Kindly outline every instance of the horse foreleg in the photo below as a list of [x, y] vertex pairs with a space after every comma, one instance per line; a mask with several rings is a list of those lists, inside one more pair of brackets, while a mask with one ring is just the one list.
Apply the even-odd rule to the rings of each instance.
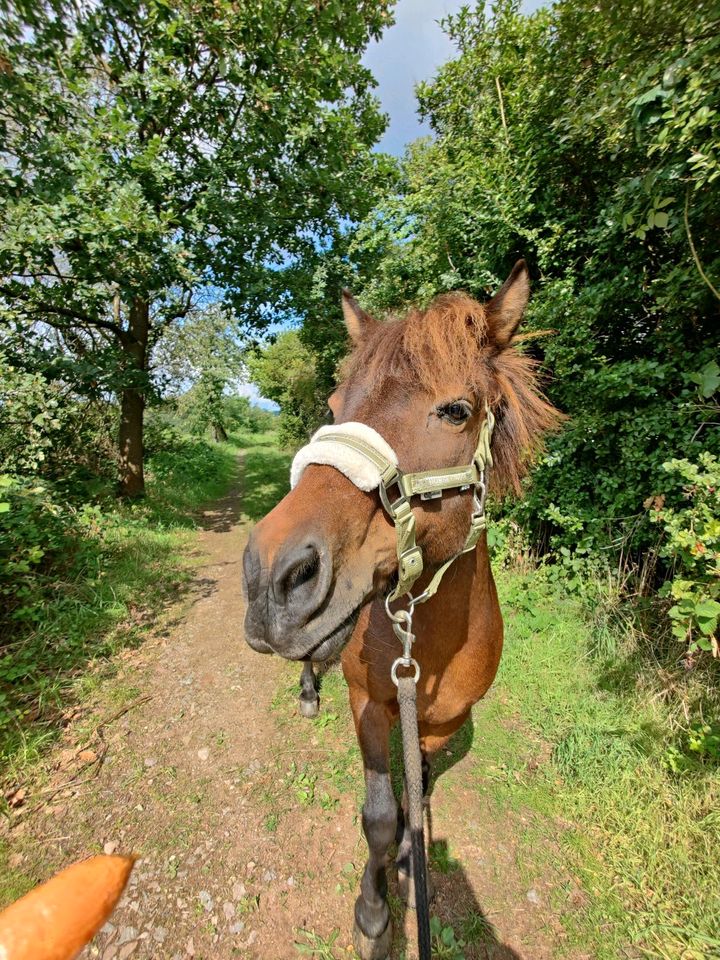
[[394, 797], [390, 776], [389, 745], [390, 720], [383, 706], [368, 701], [360, 714], [358, 733], [363, 756], [366, 796], [362, 814], [363, 830], [368, 844], [369, 856], [361, 881], [361, 891], [355, 905], [354, 948], [362, 960], [385, 960], [389, 953], [392, 939], [392, 929], [387, 901], [387, 881], [386, 874], [387, 852], [394, 840], [397, 820], [397, 805]]
[[316, 678], [311, 660], [307, 659], [303, 661], [303, 666], [300, 681], [301, 690], [299, 698], [299, 707], [301, 715], [308, 718], [312, 718], [317, 716], [319, 711], [319, 699]]
[[[407, 786], [404, 787], [401, 810], [398, 818], [402, 833], [398, 845], [396, 860], [398, 875], [398, 890], [400, 895], [411, 909], [416, 909], [415, 889], [413, 876], [412, 861], [411, 833], [409, 823]], [[422, 758], [422, 780], [423, 794], [426, 804], [430, 778], [430, 761], [424, 752]], [[434, 896], [434, 889], [428, 871], [427, 876], [427, 888], [428, 900], [432, 900]]]

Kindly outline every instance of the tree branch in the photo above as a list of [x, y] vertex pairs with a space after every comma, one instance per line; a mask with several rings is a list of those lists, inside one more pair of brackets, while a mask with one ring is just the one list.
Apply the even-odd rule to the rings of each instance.
[[688, 185], [686, 191], [686, 197], [684, 209], [684, 221], [686, 233], [691, 252], [697, 269], [701, 277], [717, 299], [720, 300], [720, 293], [713, 284], [704, 271], [693, 241], [690, 229], [689, 220], [690, 185]]
[[[119, 339], [127, 338], [127, 332], [114, 322], [97, 318], [77, 309], [65, 307], [42, 301], [32, 301], [28, 294], [2, 286], [0, 286], [0, 294], [11, 300], [18, 299], [25, 301], [34, 313], [46, 313], [53, 314], [95, 327], [113, 332]], [[52, 324], [52, 320], [47, 321]]]

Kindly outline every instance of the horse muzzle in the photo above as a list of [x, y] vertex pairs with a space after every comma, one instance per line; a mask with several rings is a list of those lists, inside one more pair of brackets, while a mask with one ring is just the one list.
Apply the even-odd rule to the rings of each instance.
[[288, 659], [326, 659], [343, 646], [352, 631], [360, 608], [333, 605], [333, 565], [331, 552], [320, 536], [313, 534], [283, 542], [270, 559], [259, 535], [254, 530], [243, 557], [244, 588], [248, 606], [245, 621], [245, 637], [251, 648], [262, 653], [276, 653]]

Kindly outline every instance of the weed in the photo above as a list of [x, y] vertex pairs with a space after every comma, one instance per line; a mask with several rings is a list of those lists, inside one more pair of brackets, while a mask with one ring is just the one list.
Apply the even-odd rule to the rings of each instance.
[[496, 933], [493, 925], [483, 913], [476, 911], [472, 911], [461, 920], [460, 925], [461, 938], [468, 944], [490, 944], [496, 941]]
[[330, 796], [327, 792], [323, 791], [320, 796], [320, 805], [323, 810], [329, 812], [333, 812], [337, 810], [339, 806], [339, 798]]
[[439, 960], [465, 960], [465, 955], [463, 951], [465, 944], [463, 940], [457, 940], [455, 932], [452, 926], [443, 924], [436, 915], [430, 918], [430, 929], [433, 946], [433, 956]]
[[323, 712], [316, 717], [313, 721], [313, 725], [318, 728], [323, 729], [336, 723], [338, 719], [338, 714], [331, 712]]
[[280, 816], [278, 812], [272, 812], [266, 816], [264, 822], [265, 829], [270, 833], [276, 833], [279, 824]]
[[303, 940], [295, 941], [294, 947], [300, 955], [315, 957], [318, 960], [337, 960], [334, 950], [334, 946], [340, 934], [339, 929], [335, 928], [325, 939], [313, 931], [301, 929], [297, 931], [298, 936], [304, 938]]
[[242, 916], [255, 912], [259, 909], [260, 899], [259, 895], [246, 895], [239, 900], [236, 908]]
[[359, 877], [358, 871], [354, 863], [348, 862], [343, 865], [340, 874], [340, 878], [335, 888], [337, 893], [348, 892], [353, 892], [357, 889], [357, 885]]
[[285, 781], [292, 787], [299, 802], [303, 805], [311, 805], [315, 799], [315, 787], [317, 780], [317, 774], [311, 771], [309, 764], [304, 764], [301, 770], [293, 760], [290, 767]]
[[432, 867], [442, 874], [449, 874], [460, 868], [460, 862], [450, 855], [449, 847], [446, 840], [439, 840], [431, 843], [429, 850], [429, 862]]

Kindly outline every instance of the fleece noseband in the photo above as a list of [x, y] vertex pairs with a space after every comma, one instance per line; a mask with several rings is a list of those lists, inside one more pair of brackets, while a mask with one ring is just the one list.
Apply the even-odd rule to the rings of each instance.
[[[310, 442], [298, 451], [291, 466], [291, 486], [296, 487], [305, 468], [310, 464], [329, 465], [341, 472], [358, 488], [367, 492], [378, 489], [383, 506], [395, 526], [398, 563], [398, 582], [388, 599], [392, 601], [411, 593], [411, 589], [423, 570], [422, 552], [415, 539], [415, 517], [412, 511], [411, 498], [418, 495], [423, 500], [439, 498], [448, 489], [473, 490], [473, 510], [469, 531], [462, 548], [440, 567], [421, 596], [414, 599], [414, 603], [422, 602], [434, 595], [445, 572], [459, 556], [474, 549], [486, 524], [484, 507], [486, 491], [486, 471], [493, 464], [490, 446], [495, 419], [492, 412], [486, 403], [485, 415], [472, 463], [466, 466], [455, 466], [414, 473], [403, 473], [398, 467], [398, 458], [391, 446], [377, 431], [363, 423], [353, 422], [323, 427], [315, 433]], [[393, 487], [397, 488], [398, 496], [392, 500], [390, 492]]]

